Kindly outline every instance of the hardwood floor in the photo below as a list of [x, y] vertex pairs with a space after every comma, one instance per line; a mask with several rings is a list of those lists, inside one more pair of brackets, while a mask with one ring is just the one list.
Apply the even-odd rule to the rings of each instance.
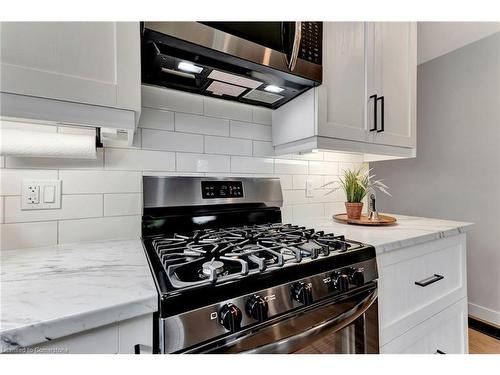
[[500, 354], [500, 341], [494, 338], [477, 331], [469, 328], [468, 330], [469, 336], [469, 354]]

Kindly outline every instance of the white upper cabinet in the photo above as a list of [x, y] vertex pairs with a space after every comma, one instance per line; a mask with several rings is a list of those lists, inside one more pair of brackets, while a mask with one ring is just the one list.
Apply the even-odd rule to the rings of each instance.
[[138, 109], [140, 94], [140, 60], [139, 27], [138, 23], [92, 22], [9, 22], [1, 24], [1, 67], [2, 79], [0, 88], [3, 92], [120, 108], [134, 110]]
[[306, 152], [315, 148], [404, 157], [416, 156], [416, 24], [407, 22], [394, 23], [324, 22], [323, 27], [323, 84], [291, 101], [273, 112], [273, 144], [277, 153]]
[[[141, 107], [140, 86], [140, 34], [138, 22], [5, 22], [0, 24], [1, 47], [0, 54], [1, 81], [0, 86], [3, 101], [2, 116], [32, 118], [37, 120], [69, 122], [73, 120], [78, 123], [87, 121], [92, 124], [115, 127], [115, 124], [123, 121], [132, 123], [134, 128], [139, 116]], [[71, 113], [77, 113], [74, 120]], [[123, 127], [130, 128], [128, 123]]]
[[416, 45], [416, 27], [414, 23], [402, 22], [381, 22], [370, 25], [370, 35], [369, 44], [373, 44], [374, 48], [369, 51], [373, 54], [373, 60], [369, 60], [372, 67], [370, 71], [373, 88], [369, 93], [377, 95], [377, 130], [371, 132], [373, 143], [406, 147], [415, 147], [416, 135], [416, 113], [415, 109], [416, 99], [416, 68], [417, 64]]
[[365, 24], [360, 22], [341, 22], [337, 23], [325, 22], [323, 27], [324, 51], [323, 57], [325, 64], [323, 71], [323, 84], [317, 88], [318, 96], [318, 110], [319, 134], [330, 137], [362, 141], [367, 141], [365, 118], [365, 100], [366, 96], [365, 81]]

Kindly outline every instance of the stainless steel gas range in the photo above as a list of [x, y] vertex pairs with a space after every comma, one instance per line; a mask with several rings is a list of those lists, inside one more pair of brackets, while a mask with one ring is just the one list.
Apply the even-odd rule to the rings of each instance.
[[144, 176], [143, 180], [144, 208], [142, 226], [143, 243], [159, 293], [159, 309], [154, 329], [155, 335], [154, 352], [161, 353], [378, 353], [377, 267], [374, 248], [338, 235], [281, 222], [282, 193], [279, 178], [152, 177]]

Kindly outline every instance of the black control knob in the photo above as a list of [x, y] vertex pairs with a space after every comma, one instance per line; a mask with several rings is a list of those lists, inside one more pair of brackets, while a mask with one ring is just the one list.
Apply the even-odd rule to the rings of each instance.
[[333, 281], [334, 288], [338, 291], [342, 293], [347, 292], [349, 289], [349, 278], [347, 274], [335, 272], [331, 277]]
[[268, 316], [268, 304], [265, 299], [258, 295], [252, 295], [248, 300], [246, 304], [246, 310], [247, 314], [251, 316], [252, 318], [257, 320], [260, 322], [267, 320]]
[[241, 326], [242, 316], [241, 310], [232, 303], [228, 303], [222, 307], [219, 311], [219, 321], [225, 328], [231, 332], [234, 332], [240, 329]]
[[312, 285], [309, 283], [302, 282], [298, 282], [294, 284], [293, 283], [291, 290], [292, 298], [297, 301], [303, 304], [304, 305], [308, 305], [312, 303], [313, 302], [312, 291]]
[[349, 279], [351, 283], [352, 284], [357, 287], [363, 286], [365, 282], [364, 277], [364, 268], [355, 268], [350, 272]]

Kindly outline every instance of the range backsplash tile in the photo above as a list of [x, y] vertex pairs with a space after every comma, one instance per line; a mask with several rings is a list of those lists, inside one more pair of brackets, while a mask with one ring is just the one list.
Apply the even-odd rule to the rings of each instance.
[[[1, 249], [41, 246], [60, 243], [121, 238], [139, 238], [140, 232], [143, 175], [244, 176], [275, 176], [280, 178], [284, 194], [283, 220], [289, 222], [307, 217], [330, 215], [342, 210], [344, 198], [341, 192], [326, 194], [323, 184], [336, 179], [344, 168], [361, 164], [362, 156], [353, 154], [328, 152], [275, 156], [272, 148], [271, 137], [272, 112], [268, 109], [214, 99], [176, 91], [148, 87], [143, 89], [143, 112], [133, 147], [109, 146], [99, 151], [97, 160], [85, 160], [0, 157], [1, 194], [0, 199]], [[59, 210], [19, 211], [21, 179], [42, 178], [62, 179], [63, 208]], [[312, 180], [312, 197], [306, 196], [306, 180]]]

